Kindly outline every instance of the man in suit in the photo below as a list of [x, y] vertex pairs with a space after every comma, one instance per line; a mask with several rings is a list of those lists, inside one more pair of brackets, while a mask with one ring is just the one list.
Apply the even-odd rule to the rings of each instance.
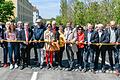
[[107, 30], [109, 34], [110, 42], [112, 45], [109, 45], [107, 49], [108, 49], [109, 60], [110, 62], [110, 66], [109, 70], [113, 70], [113, 51], [114, 51], [115, 65], [116, 69], [118, 67], [119, 63], [119, 53], [115, 44], [117, 43], [117, 37], [119, 34], [117, 36], [117, 29], [115, 21], [110, 21], [110, 26]]
[[119, 75], [119, 50], [120, 52], [119, 48], [120, 50], [120, 45], [117, 44], [120, 44], [120, 28], [119, 26], [116, 32], [116, 47], [118, 52], [116, 56], [115, 67], [116, 74]]
[[[4, 33], [5, 29], [4, 31], [5, 25], [4, 24], [0, 22], [0, 41], [1, 39], [0, 46], [2, 47], [5, 54], [4, 55], [6, 54], [6, 60], [4, 56], [4, 62], [3, 67], [7, 67], [8, 66], [7, 63], [7, 55], [4, 50], [4, 45], [2, 40], [4, 39]], [[0, 62], [0, 68], [1, 66], [1, 60]]]
[[[17, 24], [17, 28], [15, 29], [19, 32], [18, 33], [22, 30], [23, 26], [23, 25], [22, 21], [18, 21]], [[18, 58], [17, 62], [18, 60], [18, 65], [20, 65], [20, 43], [16, 43], [18, 44], [18, 51], [17, 49], [18, 53], [17, 60]]]
[[26, 62], [27, 66], [30, 66], [30, 54], [31, 44], [28, 42], [32, 39], [33, 33], [33, 31], [31, 30], [28, 22], [24, 23], [24, 29], [21, 30], [18, 36], [19, 36], [19, 40], [22, 40], [26, 42], [21, 43], [20, 47], [21, 49], [21, 67], [20, 68], [21, 70], [25, 68], [25, 64]]
[[[102, 67], [102, 72], [105, 72], [105, 62], [106, 50], [107, 50], [106, 45], [99, 45], [97, 49], [96, 55], [95, 58], [95, 69], [97, 70], [98, 69], [98, 65], [100, 53], [101, 53], [102, 62], [101, 69]], [[104, 28], [103, 24], [98, 24], [97, 27], [98, 25], [98, 30], [97, 31], [99, 35], [99, 43], [109, 43], [109, 33], [108, 35], [107, 31], [103, 30], [103, 26]]]
[[73, 29], [75, 28], [73, 28], [71, 23], [69, 21], [66, 26], [68, 27], [65, 28], [65, 32], [64, 35], [65, 33], [66, 45], [66, 51], [68, 59], [69, 64], [69, 68], [68, 71], [71, 71], [73, 69], [74, 59], [74, 53], [73, 48], [72, 50], [73, 44], [71, 44], [77, 40], [77, 34], [76, 30]]
[[[33, 40], [38, 41], [39, 40], [44, 41], [44, 36], [45, 26], [44, 28], [43, 23], [41, 19], [38, 19], [36, 22], [37, 24], [35, 28], [34, 27], [33, 36]], [[43, 52], [44, 43], [43, 42], [37, 43], [35, 41], [34, 45], [37, 51], [38, 55], [38, 61], [37, 66], [39, 67], [40, 66], [41, 70], [43, 68], [44, 56], [44, 50]]]
[[93, 29], [93, 25], [89, 23], [87, 25], [87, 30], [85, 32], [85, 40], [84, 38], [86, 44], [87, 43], [87, 45], [85, 45], [85, 49], [84, 58], [84, 72], [88, 71], [87, 70], [88, 59], [90, 56], [90, 68], [91, 72], [95, 73], [94, 68], [94, 54], [96, 51], [96, 45], [91, 44], [94, 43], [98, 43], [99, 41], [99, 37], [98, 32], [94, 31]]

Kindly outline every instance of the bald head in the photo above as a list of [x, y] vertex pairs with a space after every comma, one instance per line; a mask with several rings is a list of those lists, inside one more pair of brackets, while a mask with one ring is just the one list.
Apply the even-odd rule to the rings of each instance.
[[115, 28], [116, 26], [115, 27], [116, 23], [115, 21], [110, 21], [110, 26], [111, 28]]
[[104, 27], [104, 25], [102, 24], [98, 24], [98, 30], [100, 30], [101, 31]]

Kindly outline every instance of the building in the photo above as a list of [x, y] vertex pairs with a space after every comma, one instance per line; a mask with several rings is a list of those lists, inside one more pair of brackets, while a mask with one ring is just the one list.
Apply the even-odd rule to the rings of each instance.
[[40, 18], [39, 13], [39, 11], [34, 5], [33, 10], [33, 24], [35, 25], [36, 24], [36, 20]]
[[8, 1], [12, 1], [13, 2], [15, 7], [14, 12], [15, 20], [16, 22], [20, 20], [20, 21], [27, 22], [31, 22], [29, 23], [33, 24], [33, 7], [31, 3], [27, 0], [5, 0]]

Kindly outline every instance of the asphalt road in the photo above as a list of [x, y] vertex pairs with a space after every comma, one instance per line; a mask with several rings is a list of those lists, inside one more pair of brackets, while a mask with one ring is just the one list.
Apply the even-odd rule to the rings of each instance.
[[[5, 68], [1, 67], [0, 70], [0, 80], [120, 80], [120, 77], [115, 75], [114, 72], [100, 73], [102, 72], [96, 72], [96, 74], [94, 74], [88, 71], [89, 72], [84, 73], [80, 71], [75, 70], [71, 71], [67, 71], [63, 68], [62, 70], [47, 70], [46, 68], [42, 69], [42, 70], [37, 67], [33, 67], [32, 69], [28, 68], [23, 69], [25, 70], [20, 70], [19, 68], [17, 69], [9, 70], [9, 67]], [[1, 47], [0, 49], [0, 61], [4, 62], [3, 61], [3, 55]], [[31, 58], [34, 58], [33, 49], [31, 52]], [[63, 60], [64, 60], [68, 59], [66, 58], [66, 54], [64, 54], [64, 56]]]

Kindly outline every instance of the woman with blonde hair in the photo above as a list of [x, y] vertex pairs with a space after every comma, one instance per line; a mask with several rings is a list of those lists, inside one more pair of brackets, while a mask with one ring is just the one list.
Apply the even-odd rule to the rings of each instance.
[[60, 35], [59, 38], [60, 36], [59, 41], [60, 46], [59, 57], [59, 64], [60, 68], [63, 67], [62, 62], [63, 52], [65, 48], [65, 39], [64, 34], [63, 25], [60, 25], [59, 27], [59, 31], [58, 31]]

